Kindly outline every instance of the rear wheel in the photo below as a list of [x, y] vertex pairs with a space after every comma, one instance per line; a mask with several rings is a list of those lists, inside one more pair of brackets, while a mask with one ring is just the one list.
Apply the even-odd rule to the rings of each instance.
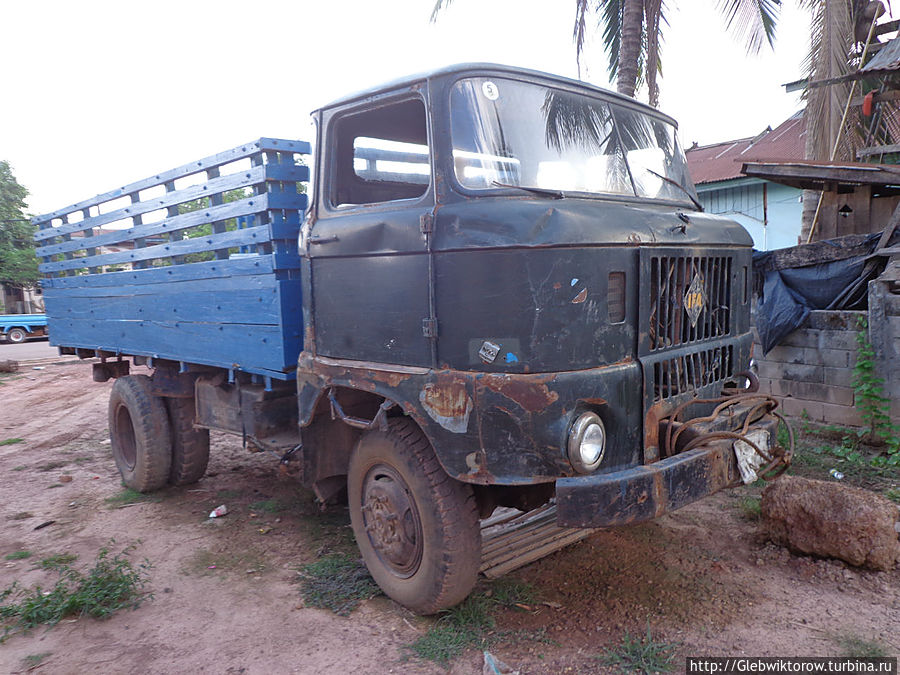
[[25, 342], [27, 335], [24, 329], [18, 328], [11, 328], [7, 333], [7, 340], [11, 343], [20, 343]]
[[140, 492], [148, 492], [165, 486], [168, 482], [172, 460], [171, 443], [171, 430], [165, 406], [162, 400], [151, 393], [151, 379], [144, 375], [132, 375], [116, 379], [111, 392], [109, 404], [109, 429], [114, 460], [126, 486]]
[[195, 429], [193, 424], [195, 406], [193, 398], [165, 398], [165, 403], [171, 428], [172, 442], [171, 452], [172, 456], [169, 480], [169, 484], [177, 486], [196, 483], [205, 473], [208, 465], [210, 444], [208, 429]]
[[359, 547], [370, 573], [385, 593], [399, 603], [420, 614], [430, 614], [459, 603], [470, 593], [476, 581], [481, 555], [481, 544], [476, 502], [472, 487], [449, 477], [438, 463], [430, 444], [416, 425], [407, 419], [391, 420], [388, 432], [376, 430], [366, 432], [358, 443], [349, 465], [348, 494], [352, 527]]

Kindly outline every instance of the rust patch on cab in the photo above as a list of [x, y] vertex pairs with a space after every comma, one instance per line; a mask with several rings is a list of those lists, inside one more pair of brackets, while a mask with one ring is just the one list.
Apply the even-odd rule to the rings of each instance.
[[419, 400], [427, 414], [442, 427], [454, 433], [465, 433], [468, 428], [468, 423], [474, 404], [464, 383], [450, 378], [443, 378], [439, 377], [437, 382], [427, 384], [419, 394]]
[[496, 374], [487, 374], [482, 379], [482, 383], [489, 389], [514, 402], [527, 412], [536, 413], [544, 410], [554, 403], [559, 399], [559, 394], [549, 389], [547, 383], [553, 380], [553, 375], [544, 375], [538, 376], [532, 375]]

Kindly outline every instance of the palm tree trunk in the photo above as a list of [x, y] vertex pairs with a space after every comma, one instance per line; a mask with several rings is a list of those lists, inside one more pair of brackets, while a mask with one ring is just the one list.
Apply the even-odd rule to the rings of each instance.
[[643, 20], [643, 0], [624, 0], [623, 5], [621, 42], [618, 67], [617, 92], [634, 98], [636, 86], [642, 42]]

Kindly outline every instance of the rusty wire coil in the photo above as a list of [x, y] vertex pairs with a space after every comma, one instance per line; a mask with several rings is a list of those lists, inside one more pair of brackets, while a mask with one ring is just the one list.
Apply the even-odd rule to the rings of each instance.
[[[783, 416], [777, 412], [778, 401], [769, 395], [752, 392], [740, 394], [732, 394], [714, 398], [689, 400], [676, 407], [672, 414], [663, 420], [669, 422], [666, 433], [666, 446], [670, 452], [676, 447], [679, 438], [684, 431], [699, 424], [712, 422], [729, 408], [738, 404], [756, 400], [758, 402], [747, 410], [743, 425], [740, 431], [712, 431], [701, 434], [687, 443], [682, 452], [686, 452], [696, 447], [718, 439], [728, 439], [739, 440], [750, 446], [767, 463], [756, 474], [765, 480], [773, 480], [783, 474], [790, 465], [793, 456], [795, 443], [793, 429]], [[771, 414], [787, 427], [789, 436], [789, 448], [778, 452], [777, 437], [771, 454], [766, 452], [747, 436], [750, 431], [750, 426], [760, 411], [764, 414]], [[674, 428], [679, 416], [689, 407], [698, 404], [717, 404], [711, 414], [682, 422], [680, 427], [676, 430]]]

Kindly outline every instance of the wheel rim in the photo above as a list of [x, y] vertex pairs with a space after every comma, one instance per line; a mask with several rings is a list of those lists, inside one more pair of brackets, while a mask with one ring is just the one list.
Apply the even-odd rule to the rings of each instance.
[[121, 405], [116, 412], [116, 430], [115, 430], [118, 452], [130, 471], [135, 468], [136, 462], [136, 437], [131, 417], [126, 406]]
[[25, 337], [25, 333], [19, 329], [13, 329], [8, 332], [7, 336], [10, 342], [15, 343], [19, 343], [24, 341]]
[[417, 506], [406, 483], [400, 474], [391, 466], [379, 464], [369, 470], [362, 484], [362, 512], [364, 526], [369, 540], [378, 557], [389, 570], [398, 577], [407, 578], [415, 574], [421, 564], [423, 552], [423, 529]]

